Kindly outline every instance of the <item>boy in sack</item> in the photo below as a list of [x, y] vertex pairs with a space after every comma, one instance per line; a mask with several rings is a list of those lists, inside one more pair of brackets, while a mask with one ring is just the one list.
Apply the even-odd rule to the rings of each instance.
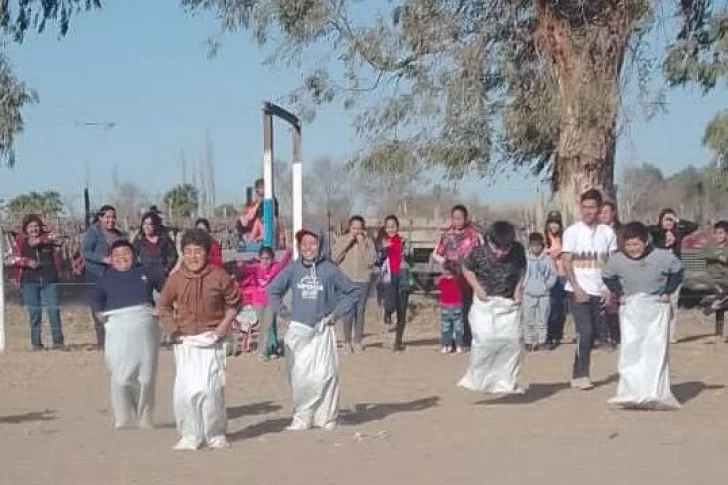
[[622, 228], [622, 251], [613, 255], [603, 269], [602, 276], [604, 283], [612, 294], [619, 298], [621, 304], [619, 317], [622, 333], [619, 361], [619, 381], [617, 395], [610, 403], [630, 408], [673, 409], [678, 408], [679, 404], [670, 391], [669, 370], [670, 320], [671, 316], [670, 297], [683, 281], [683, 266], [671, 250], [659, 249], [649, 244], [649, 229], [641, 222], [630, 222]]
[[165, 331], [169, 334], [174, 345], [176, 372], [173, 396], [175, 421], [180, 438], [174, 450], [196, 450], [203, 446], [211, 448], [225, 448], [229, 446], [226, 439], [227, 423], [224, 397], [226, 348], [225, 339], [237, 314], [240, 304], [240, 293], [236, 283], [224, 270], [212, 265], [208, 258], [212, 241], [211, 235], [201, 229], [193, 229], [185, 232], [181, 240], [182, 262], [179, 270], [170, 275], [157, 303], [160, 322]]
[[464, 334], [463, 301], [460, 283], [457, 277], [459, 270], [459, 264], [452, 260], [446, 260], [443, 264], [443, 275], [439, 277], [437, 282], [439, 291], [439, 297], [441, 320], [441, 353], [450, 354], [454, 339], [456, 352], [460, 354], [464, 352]]
[[[285, 337], [285, 355], [289, 380], [293, 397], [293, 420], [288, 430], [305, 430], [313, 426], [331, 430], [336, 428], [338, 416], [339, 400], [338, 362], [335, 336], [332, 326], [336, 319], [348, 315], [358, 301], [360, 288], [347, 278], [343, 273], [325, 254], [326, 243], [323, 232], [309, 227], [297, 232], [296, 238], [300, 254], [299, 258], [284, 268], [268, 287], [270, 302], [276, 314], [291, 321]], [[292, 293], [290, 311], [282, 301], [288, 290]]]
[[105, 326], [105, 359], [111, 375], [111, 405], [116, 429], [127, 427], [135, 420], [141, 428], [152, 428], [154, 424], [155, 387], [160, 337], [159, 326], [153, 314], [153, 290], [159, 291], [162, 281], [138, 263], [132, 244], [125, 240], [118, 240], [110, 246], [110, 266], [94, 288], [92, 308], [95, 318]]
[[523, 296], [521, 308], [523, 335], [526, 351], [536, 351], [546, 343], [547, 336], [548, 320], [550, 313], [550, 293], [557, 281], [558, 276], [554, 263], [544, 250], [545, 244], [543, 235], [539, 233], [530, 233], [529, 240], [526, 274], [524, 280]]

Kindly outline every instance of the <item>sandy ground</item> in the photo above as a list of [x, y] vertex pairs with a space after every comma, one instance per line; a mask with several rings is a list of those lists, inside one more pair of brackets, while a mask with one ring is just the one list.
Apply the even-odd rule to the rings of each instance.
[[[29, 353], [26, 317], [17, 307], [9, 304], [9, 349], [0, 359], [0, 465], [0, 484], [88, 485], [175, 484], [345, 484], [350, 485], [527, 483], [656, 484], [721, 483], [725, 478], [728, 435], [728, 345], [712, 345], [706, 337], [713, 330], [708, 321], [691, 312], [684, 313], [681, 334], [684, 340], [672, 349], [673, 390], [685, 407], [678, 412], [636, 412], [612, 410], [605, 403], [616, 389], [616, 353], [597, 351], [592, 365], [596, 389], [588, 393], [569, 390], [566, 385], [574, 348], [567, 344], [554, 352], [528, 355], [522, 376], [530, 391], [517, 398], [496, 398], [460, 390], [454, 385], [466, 367], [466, 356], [442, 356], [436, 352], [434, 313], [420, 310], [407, 333], [408, 350], [394, 355], [378, 346], [385, 336], [380, 326], [370, 321], [369, 349], [363, 354], [341, 359], [343, 423], [337, 431], [284, 432], [289, 420], [289, 395], [282, 361], [261, 363], [251, 354], [229, 360], [227, 397], [231, 450], [190, 453], [172, 452], [175, 437], [171, 401], [173, 364], [171, 352], [162, 351], [158, 380], [157, 429], [152, 431], [112, 431], [108, 409], [107, 373], [101, 354], [76, 348], [70, 353]], [[71, 344], [91, 343], [92, 333], [83, 308], [65, 307], [64, 314], [67, 337]]]

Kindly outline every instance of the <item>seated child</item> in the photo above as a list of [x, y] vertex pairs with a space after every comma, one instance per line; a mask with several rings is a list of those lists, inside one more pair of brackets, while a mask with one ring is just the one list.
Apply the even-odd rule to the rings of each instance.
[[269, 301], [267, 290], [268, 285], [291, 260], [292, 250], [287, 250], [280, 261], [276, 261], [274, 251], [269, 247], [262, 247], [259, 252], [259, 259], [246, 262], [241, 262], [238, 266], [241, 271], [241, 291], [244, 304], [249, 304], [253, 306], [257, 315], [261, 338], [258, 345], [261, 360], [268, 360], [272, 357], [278, 357], [279, 349], [275, 316]]
[[110, 251], [111, 266], [95, 285], [92, 309], [98, 321], [105, 325], [105, 359], [111, 375], [111, 405], [117, 430], [129, 425], [137, 419], [140, 427], [153, 428], [156, 372], [160, 338], [160, 330], [153, 313], [153, 289], [159, 290], [160, 281], [153, 281], [154, 276], [136, 262], [133, 246], [127, 240], [119, 240], [112, 244]]
[[240, 294], [236, 282], [222, 269], [212, 265], [208, 259], [212, 241], [210, 235], [203, 229], [193, 229], [185, 232], [181, 242], [182, 256], [180, 269], [169, 277], [158, 301], [159, 318], [164, 330], [169, 334], [174, 345], [176, 372], [173, 395], [175, 420], [179, 437], [175, 450], [195, 450], [203, 446], [211, 448], [224, 448], [228, 446], [225, 434], [227, 425], [224, 395], [226, 349], [224, 341], [237, 314], [240, 304]]
[[[293, 420], [288, 430], [304, 430], [315, 426], [330, 430], [337, 426], [339, 398], [338, 365], [335, 335], [331, 327], [336, 319], [348, 315], [358, 301], [360, 288], [347, 278], [325, 254], [326, 245], [323, 231], [305, 228], [296, 234], [300, 255], [294, 262], [286, 266], [268, 287], [270, 303], [276, 314], [291, 320], [285, 339], [288, 376], [293, 396]], [[292, 292], [290, 312], [283, 302], [283, 298], [288, 291]]]

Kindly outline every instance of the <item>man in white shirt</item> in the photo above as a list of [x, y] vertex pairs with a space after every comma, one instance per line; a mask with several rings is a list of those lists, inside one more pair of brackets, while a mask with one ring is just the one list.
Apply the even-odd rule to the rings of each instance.
[[594, 388], [590, 378], [590, 367], [591, 353], [596, 334], [599, 333], [603, 307], [610, 295], [602, 280], [602, 270], [610, 255], [617, 250], [616, 236], [611, 227], [598, 223], [598, 217], [603, 201], [601, 193], [594, 188], [582, 194], [580, 207], [581, 219], [567, 228], [563, 236], [563, 250], [567, 281], [566, 288], [571, 300], [571, 311], [574, 318], [577, 334], [577, 345], [571, 384], [572, 388], [587, 390]]

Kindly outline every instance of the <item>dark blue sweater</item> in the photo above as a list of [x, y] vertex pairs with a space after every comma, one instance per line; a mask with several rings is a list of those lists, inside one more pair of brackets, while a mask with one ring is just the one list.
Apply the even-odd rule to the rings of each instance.
[[92, 303], [93, 312], [98, 313], [145, 304], [153, 305], [152, 292], [154, 288], [161, 292], [161, 284], [152, 277], [143, 266], [136, 266], [128, 271], [122, 272], [110, 269], [100, 278], [96, 286]]

